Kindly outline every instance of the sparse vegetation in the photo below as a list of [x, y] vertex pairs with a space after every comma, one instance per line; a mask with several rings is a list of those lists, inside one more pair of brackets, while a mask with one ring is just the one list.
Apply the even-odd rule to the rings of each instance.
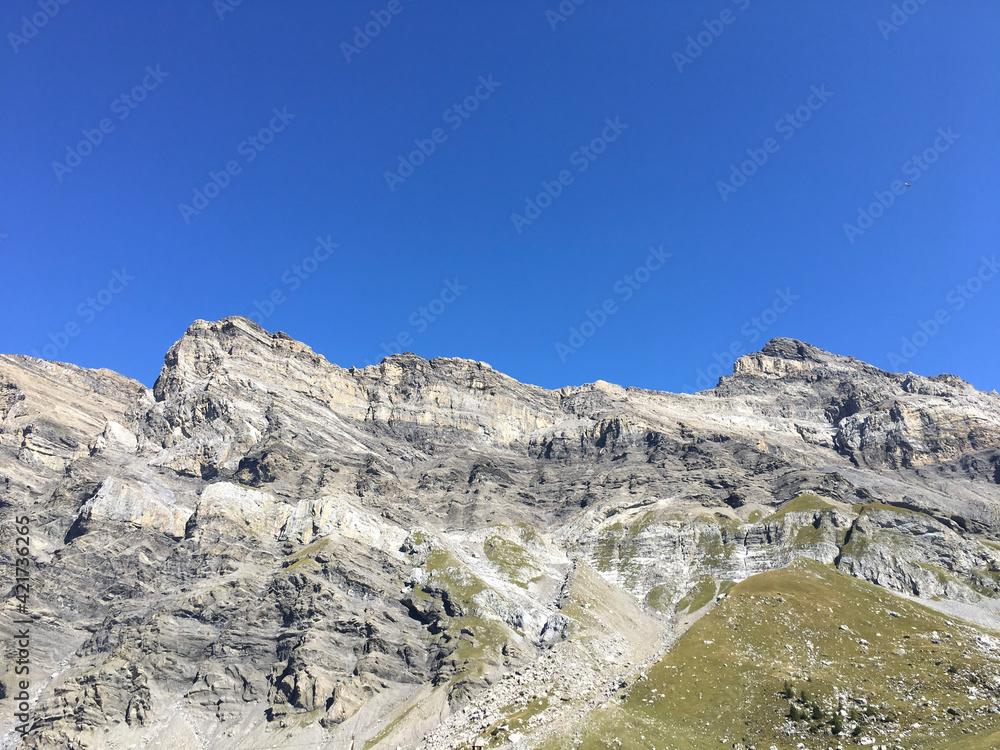
[[695, 584], [680, 601], [677, 606], [678, 612], [694, 612], [705, 606], [713, 600], [716, 595], [717, 587], [715, 580], [706, 576], [699, 579]]
[[525, 548], [499, 535], [491, 535], [485, 541], [483, 547], [485, 556], [497, 566], [503, 576], [520, 587], [527, 589], [529, 584], [539, 580], [543, 577], [535, 559]]
[[[957, 747], [966, 750], [986, 750], [993, 747], [986, 738], [1000, 736], [1000, 716], [987, 710], [997, 698], [969, 701], [970, 674], [983, 683], [984, 674], [1000, 675], [1000, 659], [974, 647], [975, 629], [947, 622], [943, 616], [811, 560], [800, 559], [785, 569], [757, 575], [734, 586], [726, 599], [696, 622], [663, 660], [653, 667], [623, 697], [590, 715], [582, 728], [580, 750], [630, 749], [661, 748], [712, 749], [736, 743], [789, 750], [815, 736], [860, 738], [867, 736], [892, 744], [902, 734], [907, 749]], [[539, 746], [544, 750], [557, 750], [565, 746], [553, 740]], [[963, 716], [946, 713], [951, 706], [962, 706]], [[715, 586], [703, 580], [695, 587], [703, 592]], [[689, 594], [684, 601], [689, 608], [699, 599]], [[985, 738], [973, 742], [969, 734]]]
[[763, 519], [762, 523], [766, 523], [779, 520], [786, 514], [794, 512], [815, 511], [832, 510], [837, 507], [814, 494], [802, 494], [784, 504], [779, 510]]

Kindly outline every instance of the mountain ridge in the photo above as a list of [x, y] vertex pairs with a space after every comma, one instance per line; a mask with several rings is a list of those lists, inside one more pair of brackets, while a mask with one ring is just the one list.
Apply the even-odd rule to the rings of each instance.
[[[932, 378], [885, 371], [792, 339], [776, 338], [741, 358], [715, 388], [695, 394], [675, 394], [598, 382], [550, 390], [522, 383], [476, 360], [398, 354], [363, 369], [338, 367], [293, 338], [237, 317], [195, 322], [168, 351], [152, 389], [114, 372], [0, 355], [0, 534], [9, 534], [16, 513], [32, 518], [34, 651], [40, 673], [52, 676], [37, 693], [26, 747], [200, 746], [251, 750], [313, 742], [344, 747], [354, 735], [373, 748], [466, 748], [485, 732], [491, 747], [541, 746], [563, 730], [599, 743], [600, 707], [683, 640], [692, 622], [710, 613], [733, 585], [805, 559], [983, 629], [1000, 626], [1000, 399], [948, 374]], [[781, 749], [807, 729], [776, 720], [760, 729]], [[0, 563], [12, 575], [14, 558], [4, 551]], [[985, 706], [974, 721], [992, 722]]]

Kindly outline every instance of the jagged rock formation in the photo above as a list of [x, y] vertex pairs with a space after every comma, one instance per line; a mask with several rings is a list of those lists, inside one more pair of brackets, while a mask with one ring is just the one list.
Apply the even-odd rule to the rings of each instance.
[[[518, 735], [529, 746], [579, 722], [659, 654], [730, 585], [805, 557], [987, 626], [1000, 626], [1000, 401], [955, 377], [894, 374], [784, 338], [742, 358], [716, 388], [696, 395], [675, 395], [598, 383], [552, 391], [521, 384], [479, 362], [398, 355], [365, 369], [341, 369], [282, 333], [270, 334], [245, 318], [195, 323], [170, 350], [153, 390], [120, 375], [12, 355], [0, 356], [0, 509], [4, 581], [14, 580], [14, 516], [32, 519], [32, 721], [27, 736], [7, 731], [5, 748], [347, 747], [352, 736], [367, 747], [461, 747], [553, 688], [558, 696], [526, 722]], [[2, 701], [3, 725], [14, 726], [14, 706]], [[7, 652], [3, 680], [10, 693], [14, 666]], [[5, 643], [15, 631], [4, 619]]]

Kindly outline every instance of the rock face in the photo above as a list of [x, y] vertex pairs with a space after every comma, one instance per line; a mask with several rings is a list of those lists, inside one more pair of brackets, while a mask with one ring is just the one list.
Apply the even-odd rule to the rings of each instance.
[[[12, 355], [0, 356], [0, 502], [3, 574], [15, 580], [14, 517], [31, 518], [31, 717], [23, 734], [12, 729], [1, 740], [5, 748], [334, 747], [460, 748], [521, 712], [525, 747], [588, 714], [659, 653], [728, 585], [807, 557], [927, 604], [996, 627], [1000, 622], [1000, 399], [954, 377], [890, 373], [782, 338], [735, 362], [734, 374], [699, 395], [673, 395], [598, 383], [554, 391], [523, 385], [479, 362], [398, 355], [363, 370], [341, 369], [282, 333], [270, 334], [243, 317], [197, 323], [171, 348], [153, 390], [120, 375]], [[10, 651], [2, 678], [8, 694], [17, 685]], [[15, 727], [16, 705], [0, 701], [3, 726]], [[558, 695], [543, 709], [531, 701], [552, 689]], [[9, 617], [0, 622], [6, 644], [17, 630]]]

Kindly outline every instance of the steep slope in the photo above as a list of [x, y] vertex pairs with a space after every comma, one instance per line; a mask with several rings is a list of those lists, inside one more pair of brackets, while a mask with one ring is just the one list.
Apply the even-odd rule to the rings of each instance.
[[901, 745], [907, 748], [944, 748], [968, 734], [981, 738], [967, 747], [993, 748], [1000, 733], [997, 699], [1000, 694], [1000, 638], [981, 632], [812, 561], [800, 560], [783, 569], [757, 575], [735, 586], [708, 615], [698, 621], [665, 657], [620, 691], [608, 706], [588, 716], [571, 744], [564, 737], [549, 739], [541, 748], [579, 747], [588, 750], [612, 746], [635, 749], [679, 747], [701, 748], [763, 746], [787, 750], [798, 747], [827, 747], [832, 743]]
[[[598, 383], [550, 391], [517, 382], [480, 362], [398, 355], [363, 370], [340, 368], [282, 333], [270, 334], [245, 318], [196, 322], [170, 350], [153, 390], [118, 375], [10, 355], [0, 357], [0, 508], [4, 574], [14, 581], [14, 517], [31, 518], [32, 720], [21, 747], [293, 747], [308, 743], [345, 747], [353, 736], [369, 747], [461, 747], [486, 733], [493, 747], [520, 740], [533, 745], [574, 727], [630, 684], [732, 586], [806, 558], [986, 628], [1000, 626], [1000, 401], [955, 378], [893, 374], [783, 338], [746, 357], [713, 389], [690, 397]], [[0, 717], [14, 727], [14, 705], [2, 702]], [[6, 662], [3, 684], [14, 686], [13, 662]], [[11, 730], [2, 741], [15, 748], [22, 736]], [[3, 619], [4, 637], [16, 632], [11, 618]]]

